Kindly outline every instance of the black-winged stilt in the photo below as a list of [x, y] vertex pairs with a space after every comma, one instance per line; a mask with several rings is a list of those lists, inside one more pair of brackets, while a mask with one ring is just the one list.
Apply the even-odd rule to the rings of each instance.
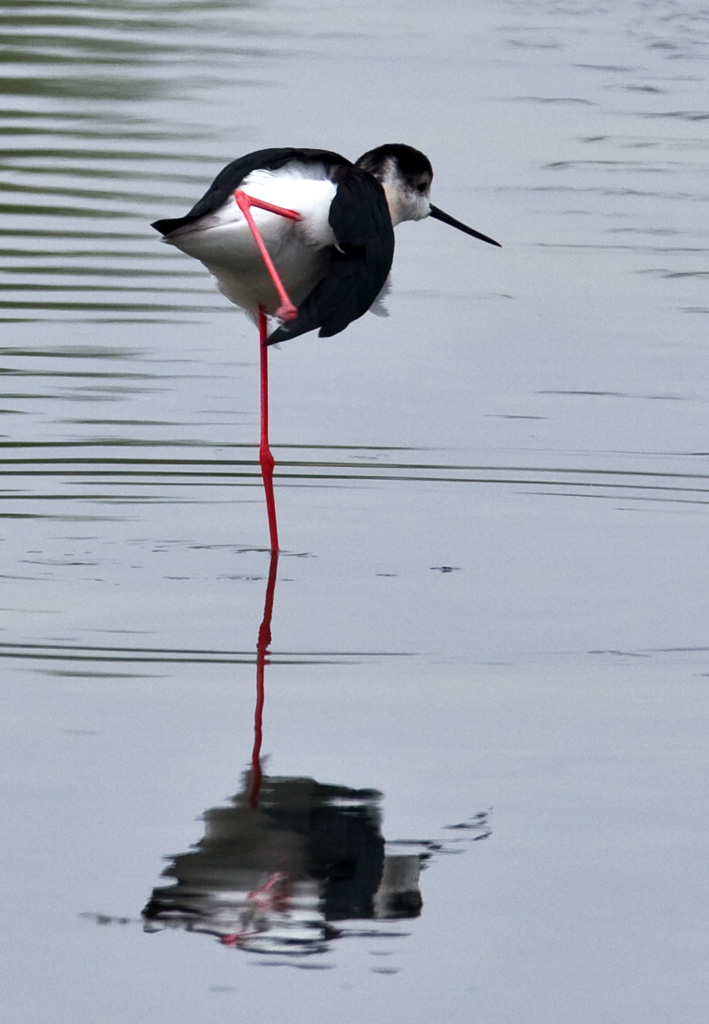
[[[334, 336], [370, 309], [385, 288], [394, 254], [394, 227], [405, 220], [420, 220], [430, 216], [492, 245], [500, 244], [460, 222], [429, 203], [433, 170], [426, 155], [404, 144], [386, 144], [366, 153], [354, 163], [335, 153], [317, 149], [276, 148], [257, 151], [231, 162], [219, 173], [206, 193], [184, 217], [158, 220], [151, 225], [163, 235], [163, 240], [204, 263], [224, 295], [258, 322], [261, 354], [261, 439], [259, 455], [265, 490], [272, 552], [279, 548], [272, 480], [274, 461], [268, 441], [268, 377], [267, 346], [319, 328], [319, 337]], [[275, 316], [280, 322], [269, 335], [267, 316]]]

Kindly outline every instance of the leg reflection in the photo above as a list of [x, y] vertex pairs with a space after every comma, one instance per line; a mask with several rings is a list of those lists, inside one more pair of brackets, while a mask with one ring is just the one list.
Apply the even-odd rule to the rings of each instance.
[[[174, 881], [155, 888], [142, 913], [145, 931], [157, 931], [170, 927], [214, 935], [223, 944], [254, 952], [292, 954], [319, 953], [344, 930], [352, 936], [354, 922], [397, 919], [418, 917], [422, 904], [418, 881], [421, 865], [431, 854], [426, 844], [391, 844], [386, 850], [381, 828], [380, 792], [320, 783], [310, 777], [264, 776], [262, 769], [263, 711], [279, 553], [272, 551], [263, 614], [256, 647], [256, 698], [251, 765], [243, 775], [241, 789], [225, 806], [208, 809], [203, 815], [204, 837], [188, 851], [171, 858], [162, 875]], [[365, 932], [392, 938], [389, 928]]]

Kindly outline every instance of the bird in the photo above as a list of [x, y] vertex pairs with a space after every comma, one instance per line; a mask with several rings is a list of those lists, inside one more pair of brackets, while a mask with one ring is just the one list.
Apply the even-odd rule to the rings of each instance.
[[[235, 159], [221, 170], [208, 189], [185, 216], [156, 220], [152, 225], [164, 241], [203, 263], [226, 298], [246, 312], [259, 327], [261, 383], [261, 439], [259, 457], [266, 496], [271, 552], [278, 552], [278, 534], [272, 481], [274, 462], [268, 439], [268, 347], [316, 330], [322, 338], [336, 335], [374, 306], [387, 289], [394, 253], [394, 228], [402, 222], [430, 217], [496, 247], [501, 244], [451, 216], [429, 202], [433, 171], [429, 158], [408, 144], [394, 143], [371, 149], [354, 162], [334, 152], [315, 148], [266, 148]], [[271, 330], [268, 318], [276, 318]]]

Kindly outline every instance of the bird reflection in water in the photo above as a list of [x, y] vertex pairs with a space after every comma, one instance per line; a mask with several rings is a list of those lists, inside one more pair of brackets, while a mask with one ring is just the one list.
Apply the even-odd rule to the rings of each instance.
[[175, 882], [155, 888], [142, 914], [145, 930], [151, 932], [171, 927], [214, 935], [225, 945], [262, 953], [308, 954], [325, 951], [329, 941], [343, 933], [334, 922], [417, 917], [423, 905], [418, 883], [422, 862], [430, 856], [429, 844], [413, 844], [413, 848], [386, 847], [381, 831], [380, 792], [323, 784], [309, 778], [267, 776], [262, 773], [261, 754], [265, 667], [267, 662], [279, 554], [272, 553], [264, 611], [257, 644], [255, 734], [251, 767], [243, 776], [241, 788], [227, 806], [208, 809], [203, 816], [205, 835], [189, 852], [175, 856], [162, 874]]
[[226, 807], [212, 808], [204, 814], [205, 835], [189, 852], [174, 857], [163, 874], [175, 880], [171, 885], [155, 888], [143, 914], [146, 931], [175, 927], [216, 935], [223, 944], [258, 952], [279, 953], [311, 953], [324, 951], [328, 941], [342, 934], [335, 922], [418, 916], [422, 904], [418, 883], [422, 854], [388, 857], [380, 828], [379, 793], [323, 784], [307, 778], [264, 777], [258, 808], [250, 806], [249, 792], [251, 781], [247, 772], [242, 789]]

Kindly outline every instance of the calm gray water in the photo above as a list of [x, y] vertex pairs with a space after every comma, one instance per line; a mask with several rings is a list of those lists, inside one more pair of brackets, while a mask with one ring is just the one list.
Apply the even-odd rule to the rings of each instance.
[[[707, 760], [709, 433], [707, 106], [708, 6], [697, 2], [559, 2], [322, 4], [135, 1], [129, 4], [5, 3], [2, 8], [1, 429], [2, 449], [0, 771], [3, 813], [5, 1007], [15, 1024], [254, 1021], [533, 1024], [704, 1024], [707, 1018]], [[307, 335], [271, 355], [272, 422], [282, 554], [274, 577], [258, 468], [258, 352], [254, 327], [215, 292], [201, 267], [160, 243], [148, 222], [184, 213], [228, 160], [268, 145], [324, 146], [351, 156], [390, 140], [424, 149], [435, 166], [434, 203], [504, 243], [498, 251], [430, 221], [399, 227], [389, 319], [364, 318], [328, 342]], [[263, 700], [260, 760], [252, 766], [256, 701]], [[272, 599], [271, 644], [259, 626]]]

